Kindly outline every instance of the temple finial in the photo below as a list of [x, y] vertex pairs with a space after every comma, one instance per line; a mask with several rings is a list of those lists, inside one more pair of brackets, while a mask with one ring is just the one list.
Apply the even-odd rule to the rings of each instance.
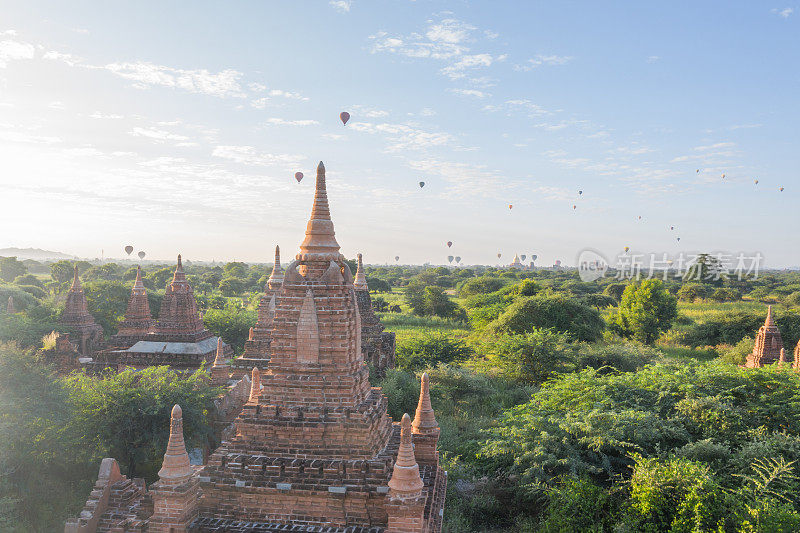
[[141, 267], [137, 265], [137, 273], [134, 285], [134, 289], [144, 289], [144, 286], [142, 281], [141, 272]]
[[339, 256], [339, 245], [335, 238], [335, 233], [330, 214], [326, 187], [325, 168], [321, 160], [317, 168], [315, 195], [311, 215], [308, 223], [304, 240], [300, 247], [301, 254], [311, 254], [321, 256], [320, 259], [330, 259]]
[[224, 344], [220, 336], [217, 343], [217, 348], [215, 358], [211, 370], [211, 376], [212, 384], [218, 386], [227, 385], [229, 378], [228, 369], [225, 362], [224, 349]]
[[768, 327], [774, 327], [775, 325], [774, 321], [772, 316], [771, 305], [768, 306], [768, 311], [767, 316], [765, 322], [765, 326]]
[[177, 262], [173, 277], [172, 283], [181, 282], [186, 282], [186, 277], [183, 269], [182, 260], [181, 254], [178, 254], [177, 258]]
[[248, 403], [257, 403], [261, 393], [261, 383], [260, 372], [258, 368], [254, 366], [252, 371], [251, 384], [251, 389], [249, 398]]
[[420, 395], [412, 427], [415, 434], [434, 432], [439, 429], [430, 400], [429, 379], [427, 373], [423, 373], [421, 380], [421, 386]]
[[364, 271], [363, 270], [362, 254], [358, 253], [357, 256], [357, 269], [354, 280], [354, 286], [355, 290], [368, 290], [368, 286]]
[[271, 273], [267, 283], [267, 288], [270, 290], [275, 290], [280, 288], [283, 282], [284, 277], [282, 268], [280, 262], [280, 248], [276, 244], [274, 265]]
[[74, 291], [82, 289], [82, 287], [79, 276], [78, 271], [78, 267], [77, 262], [74, 266], [74, 275], [72, 284], [70, 290]]
[[158, 473], [160, 479], [170, 481], [182, 481], [188, 479], [192, 473], [192, 469], [189, 459], [184, 440], [182, 421], [182, 410], [180, 406], [176, 404], [173, 408], [171, 413], [170, 432], [169, 440], [163, 462], [162, 467]]
[[423, 487], [423, 483], [419, 472], [419, 468], [414, 453], [414, 448], [412, 438], [412, 424], [409, 416], [407, 413], [403, 415], [401, 422], [401, 437], [396, 460], [391, 478], [388, 483], [392, 497], [407, 498], [412, 498], [419, 495]]

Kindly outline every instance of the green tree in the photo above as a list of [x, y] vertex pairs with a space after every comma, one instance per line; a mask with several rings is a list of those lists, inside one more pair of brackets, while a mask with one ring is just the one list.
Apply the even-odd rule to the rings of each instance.
[[32, 274], [23, 274], [25, 275], [17, 276], [14, 280], [14, 284], [20, 286], [25, 285], [29, 286], [33, 286], [44, 289], [44, 286], [42, 282], [39, 278]]
[[0, 277], [3, 281], [10, 282], [19, 276], [21, 276], [27, 273], [27, 269], [25, 265], [15, 257], [0, 257]]
[[708, 294], [708, 290], [704, 285], [697, 283], [684, 283], [678, 291], [677, 296], [681, 301], [692, 302], [705, 298]]
[[646, 344], [652, 344], [662, 332], [670, 328], [673, 320], [677, 317], [677, 300], [664, 287], [661, 280], [648, 279], [638, 283], [629, 285], [624, 292], [617, 312], [612, 318], [612, 323], [620, 334], [627, 337], [631, 337]]
[[150, 367], [143, 370], [126, 370], [119, 373], [111, 372], [98, 377], [75, 373], [66, 378], [64, 383], [69, 394], [71, 407], [75, 410], [75, 421], [82, 434], [95, 436], [101, 443], [105, 454], [118, 460], [121, 468], [130, 477], [143, 477], [152, 480], [161, 464], [168, 440], [171, 412], [174, 405], [179, 404], [182, 408], [184, 433], [189, 447], [205, 445], [212, 432], [208, 416], [219, 390], [209, 385], [206, 372], [201, 370], [188, 375], [175, 372], [167, 367]]
[[717, 286], [721, 286], [727, 277], [725, 274], [725, 269], [720, 259], [704, 253], [698, 255], [696, 259], [690, 264], [683, 278], [685, 281], [692, 280], [696, 282]]
[[459, 297], [463, 298], [478, 294], [484, 294], [494, 292], [504, 287], [507, 282], [499, 277], [489, 276], [480, 277], [469, 279], [461, 285], [458, 292]]
[[493, 335], [488, 337], [481, 350], [488, 364], [499, 369], [502, 375], [508, 379], [525, 384], [538, 384], [543, 382], [555, 373], [565, 372], [574, 368], [577, 348], [569, 343], [569, 338], [564, 334], [545, 329], [535, 329], [528, 333], [508, 335]]
[[74, 273], [74, 265], [72, 262], [64, 260], [60, 260], [50, 265], [51, 276], [53, 280], [60, 283], [64, 283], [72, 280]]
[[452, 363], [464, 361], [472, 355], [473, 351], [463, 340], [440, 333], [420, 334], [400, 339], [396, 347], [396, 364], [398, 368], [415, 371], [433, 367], [440, 363]]
[[622, 283], [612, 283], [604, 288], [603, 294], [612, 297], [617, 302], [621, 301], [622, 295], [627, 285]]
[[223, 295], [228, 297], [237, 296], [242, 294], [244, 290], [244, 284], [242, 280], [238, 278], [232, 277], [226, 277], [220, 281], [218, 288]]
[[221, 309], [208, 309], [203, 316], [203, 320], [206, 327], [214, 334], [220, 336], [233, 347], [236, 353], [242, 353], [244, 348], [244, 343], [248, 338], [249, 332], [249, 328], [255, 326], [257, 319], [257, 313], [251, 310], [239, 308], [238, 306], [228, 305]]
[[243, 278], [247, 277], [248, 269], [246, 264], [242, 262], [228, 262], [223, 268], [226, 277]]
[[541, 293], [531, 297], [518, 299], [505, 310], [488, 327], [494, 332], [515, 334], [531, 332], [541, 328], [548, 329], [572, 335], [575, 339], [585, 341], [593, 341], [598, 339], [602, 334], [605, 325], [598, 311], [574, 299], [558, 294], [551, 294]]
[[84, 292], [86, 296], [89, 312], [102, 327], [106, 335], [111, 335], [117, 332], [120, 323], [123, 319], [126, 311], [131, 289], [120, 281], [93, 281], [84, 284]]
[[153, 272], [147, 274], [147, 278], [152, 279], [153, 286], [159, 289], [164, 289], [169, 281], [172, 279], [174, 272], [174, 268], [167, 267], [163, 267]]

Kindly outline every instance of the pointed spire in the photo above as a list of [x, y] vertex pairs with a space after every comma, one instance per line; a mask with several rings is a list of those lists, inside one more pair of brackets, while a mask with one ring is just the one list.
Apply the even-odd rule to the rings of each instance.
[[271, 273], [267, 283], [267, 288], [271, 290], [275, 290], [280, 288], [283, 282], [284, 277], [283, 270], [280, 263], [280, 249], [278, 245], [276, 245], [275, 254], [274, 265]]
[[218, 339], [216, 353], [214, 362], [214, 366], [224, 365], [224, 344], [220, 336]]
[[412, 440], [412, 436], [411, 419], [407, 413], [403, 415], [401, 422], [401, 434], [400, 443], [396, 460], [391, 478], [388, 484], [391, 490], [391, 495], [403, 498], [409, 498], [418, 496], [423, 487], [423, 483], [419, 473], [419, 468], [414, 453], [414, 448]]
[[215, 359], [211, 368], [211, 376], [212, 384], [218, 386], [227, 384], [229, 377], [227, 366], [225, 362], [224, 351], [224, 344], [220, 336], [218, 339]]
[[144, 286], [142, 281], [141, 272], [141, 267], [137, 265], [137, 273], [135, 281], [133, 288], [135, 289], [139, 289], [144, 290]]
[[330, 214], [326, 188], [325, 173], [325, 168], [321, 160], [317, 168], [316, 187], [312, 212], [308, 223], [304, 240], [300, 247], [301, 254], [321, 254], [327, 257], [334, 256], [339, 257], [339, 245], [335, 238], [335, 233]]
[[772, 316], [771, 305], [768, 306], [768, 311], [764, 326], [767, 328], [775, 327], [775, 323]]
[[178, 254], [177, 259], [177, 263], [176, 268], [174, 272], [172, 283], [176, 283], [186, 282], [186, 277], [183, 268], [182, 263], [182, 259], [181, 254]]
[[180, 406], [176, 404], [173, 408], [171, 413], [170, 434], [168, 443], [162, 466], [158, 474], [161, 480], [180, 482], [189, 478], [193, 471], [189, 459], [184, 440], [182, 420], [182, 411]]
[[260, 396], [262, 387], [261, 383], [260, 372], [258, 368], [254, 366], [252, 371], [251, 384], [251, 389], [249, 398], [248, 403], [257, 403]]
[[76, 263], [74, 266], [74, 274], [73, 281], [71, 286], [70, 291], [75, 292], [83, 289], [82, 288], [82, 287], [80, 279], [78, 273], [78, 266]]
[[252, 327], [249, 328], [248, 340], [252, 341], [253, 339], [254, 341], [254, 328]]
[[363, 268], [362, 255], [360, 252], [357, 256], [357, 270], [355, 276], [354, 282], [354, 286], [355, 290], [368, 290], [367, 282]]
[[421, 380], [421, 386], [420, 395], [412, 426], [414, 434], [423, 434], [433, 432], [439, 429], [430, 400], [429, 379], [427, 373], [423, 373]]
[[779, 361], [780, 363], [784, 363], [788, 362], [787, 357], [786, 359], [785, 349], [783, 348], [780, 349]]

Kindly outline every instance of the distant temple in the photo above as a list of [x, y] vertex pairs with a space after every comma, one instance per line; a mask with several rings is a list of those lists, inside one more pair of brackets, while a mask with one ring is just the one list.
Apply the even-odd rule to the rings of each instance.
[[[441, 529], [447, 476], [440, 466], [437, 445], [440, 431], [431, 405], [429, 381], [424, 374], [414, 421], [406, 414], [398, 424], [387, 415], [387, 400], [379, 388], [370, 387], [362, 344], [362, 321], [352, 274], [339, 249], [329, 211], [323, 163], [319, 163], [313, 208], [299, 255], [287, 266], [281, 286], [274, 297], [268, 369], [253, 365], [248, 399], [235, 421], [233, 435], [216, 449], [204, 467], [192, 467], [183, 441], [181, 408], [173, 407], [169, 442], [158, 481], [148, 489], [141, 480], [129, 480], [121, 475], [114, 459], [104, 459], [98, 480], [80, 516], [67, 522], [64, 533], [125, 532], [170, 533], [247, 533], [307, 532], [326, 533], [439, 533]], [[217, 381], [225, 379], [217, 363]]]
[[785, 361], [785, 353], [780, 331], [774, 321], [772, 315], [771, 306], [769, 306], [766, 319], [764, 324], [758, 331], [752, 353], [747, 356], [745, 366], [749, 368], [757, 368], [780, 361]]
[[526, 268], [524, 264], [521, 261], [518, 255], [516, 253], [515, 255], [512, 262], [509, 266], [509, 268], [518, 269], [524, 269]]
[[9, 295], [7, 302], [6, 311], [7, 314], [9, 315], [17, 313], [17, 311], [14, 305], [13, 295]]
[[85, 356], [91, 355], [93, 351], [101, 347], [103, 342], [103, 328], [97, 324], [88, 310], [88, 305], [78, 273], [77, 265], [75, 264], [73, 282], [67, 294], [65, 306], [59, 318], [59, 324], [71, 330], [74, 334], [73, 338], [77, 341], [80, 353]]
[[[177, 370], [193, 371], [205, 363], [211, 364], [215, 358], [219, 338], [206, 329], [200, 317], [192, 289], [183, 270], [181, 257], [179, 254], [172, 281], [165, 291], [157, 321], [152, 321], [145, 287], [141, 279], [141, 270], [137, 268], [137, 277], [133, 287], [124, 319], [117, 334], [108, 339], [109, 348], [94, 354], [94, 361], [89, 365], [95, 369], [112, 367], [121, 370], [127, 367], [138, 368], [167, 365]], [[232, 354], [232, 349], [224, 344], [225, 354]]]
[[377, 376], [384, 377], [387, 368], [394, 368], [395, 362], [395, 349], [396, 345], [395, 332], [384, 332], [384, 327], [374, 313], [365, 274], [363, 269], [362, 254], [358, 253], [357, 258], [357, 269], [354, 281], [354, 286], [361, 318], [362, 330], [362, 351], [365, 361], [374, 367]]

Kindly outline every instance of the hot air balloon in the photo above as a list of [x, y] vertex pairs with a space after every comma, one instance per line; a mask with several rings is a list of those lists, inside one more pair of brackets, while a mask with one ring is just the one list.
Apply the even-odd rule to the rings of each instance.
[[578, 191], [579, 195], [582, 195], [583, 191], [581, 190]]
[[144, 259], [144, 258], [146, 254], [144, 251], [139, 251], [138, 254], [137, 254], [140, 259]]
[[680, 242], [681, 238], [679, 237], [677, 237], [677, 241]]
[[626, 253], [629, 251], [629, 247], [628, 246], [624, 247], [625, 254]]
[[133, 252], [134, 248], [134, 247], [130, 245], [126, 245], [124, 249], [125, 251], [128, 256]]
[[509, 210], [511, 210], [513, 207], [513, 205], [511, 204], [508, 205]]
[[295, 178], [298, 183], [303, 179], [304, 175], [302, 172], [296, 172], [295, 174]]
[[784, 186], [783, 188], [782, 185], [779, 189], [782, 193], [784, 190]]
[[452, 244], [452, 241], [449, 241], [445, 244], [447, 244], [448, 248], [452, 246], [453, 242]]
[[674, 226], [670, 226], [670, 230], [674, 230]]
[[721, 177], [722, 177], [723, 180], [726, 176], [727, 175], [723, 173]]
[[450, 255], [449, 257], [448, 255], [448, 261], [450, 264], [454, 260], [454, 256]]
[[638, 219], [641, 220], [642, 218], [641, 214], [640, 216], [639, 214]]
[[503, 254], [499, 253], [497, 255], [498, 259], [502, 257], [500, 256]]
[[759, 182], [759, 181], [757, 178], [755, 181], [754, 179], [754, 184], [756, 184], [756, 186]]
[[456, 262], [459, 263], [461, 262], [461, 258], [460, 256], [456, 256], [455, 259]]
[[524, 254], [521, 255], [521, 260], [524, 261], [525, 261], [526, 257], [526, 255]]
[[577, 206], [575, 204], [572, 206], [574, 211], [575, 209], [576, 211]]
[[341, 121], [342, 121], [343, 125], [347, 125], [346, 124], [350, 118], [350, 114], [348, 112], [344, 111], [342, 112], [341, 112], [339, 116]]
[[537, 260], [538, 256], [539, 255], [532, 255], [531, 257], [533, 261]]
[[424, 181], [420, 181], [419, 183], [419, 187], [422, 188], [425, 186], [425, 182]]
[[398, 261], [399, 261], [399, 256], [395, 256], [395, 260]]
[[699, 173], [700, 171], [700, 169], [698, 169], [697, 168], [696, 173]]

